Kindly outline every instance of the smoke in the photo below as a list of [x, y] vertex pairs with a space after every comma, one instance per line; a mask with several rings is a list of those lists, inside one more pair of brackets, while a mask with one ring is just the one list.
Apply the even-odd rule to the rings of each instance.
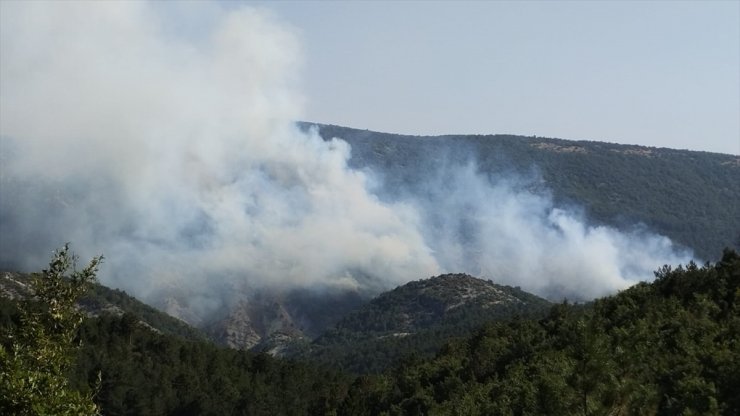
[[166, 6], [136, 2], [2, 2], [0, 12], [0, 187], [0, 262], [5, 267], [39, 269], [58, 245], [69, 240], [83, 259], [102, 252], [107, 258], [100, 280], [146, 298], [183, 290], [202, 315], [219, 307], [229, 294], [255, 287], [345, 287], [374, 291], [445, 271], [467, 271], [544, 294], [580, 294], [589, 297], [607, 293], [648, 277], [659, 265], [683, 261], [666, 239], [639, 231], [625, 233], [610, 228], [589, 226], [575, 213], [554, 207], [550, 199], [511, 182], [491, 180], [477, 173], [472, 163], [426, 184], [426, 192], [391, 200], [378, 198], [383, 184], [374, 184], [368, 173], [349, 168], [350, 148], [343, 140], [323, 141], [314, 131], [302, 132], [292, 122], [301, 119], [303, 99], [299, 93], [301, 50], [296, 32], [262, 9], [225, 10], [212, 3], [188, 3]]
[[205, 41], [195, 45], [163, 30], [165, 16], [143, 2], [32, 4], [3, 3], [2, 62], [3, 211], [3, 257], [22, 260], [44, 248], [42, 255], [30, 258], [23, 266], [32, 267], [60, 242], [71, 240], [84, 257], [101, 250], [109, 260], [103, 280], [141, 294], [166, 286], [190, 285], [203, 293], [246, 282], [252, 285], [310, 285], [327, 280], [333, 284], [357, 285], [356, 276], [372, 276], [382, 287], [436, 272], [438, 267], [424, 244], [415, 212], [403, 204], [381, 204], [367, 189], [365, 174], [346, 168], [350, 148], [342, 141], [325, 142], [315, 134], [301, 134], [291, 123], [300, 117], [301, 96], [295, 93], [296, 68], [300, 63], [300, 50], [294, 34], [263, 11], [246, 8], [218, 15]]
[[416, 206], [423, 215], [425, 239], [433, 250], [435, 258], [444, 270], [461, 270], [478, 276], [491, 278], [497, 282], [521, 287], [556, 300], [565, 297], [577, 300], [590, 299], [614, 292], [651, 277], [651, 271], [663, 264], [681, 264], [691, 260], [689, 254], [675, 249], [668, 238], [650, 233], [644, 226], [635, 225], [632, 230], [619, 230], [605, 225], [590, 225], [579, 209], [557, 207], [548, 193], [540, 190], [541, 179], [536, 175], [529, 177], [514, 175], [490, 177], [478, 171], [475, 163], [452, 165], [439, 170], [436, 176], [423, 183], [421, 190], [414, 190]]

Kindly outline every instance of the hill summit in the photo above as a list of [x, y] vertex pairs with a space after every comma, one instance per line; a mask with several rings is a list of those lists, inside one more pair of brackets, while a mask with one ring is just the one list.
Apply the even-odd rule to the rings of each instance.
[[304, 349], [290, 355], [296, 356], [356, 373], [370, 373], [382, 371], [410, 354], [431, 357], [452, 339], [468, 336], [485, 323], [519, 316], [528, 317], [542, 317], [551, 304], [546, 300], [515, 287], [500, 285], [465, 274], [444, 274], [426, 279], [413, 281], [381, 294], [362, 307], [341, 319], [335, 326]]
[[378, 296], [365, 307], [341, 320], [337, 325], [339, 332], [345, 331], [403, 336], [417, 332], [447, 325], [471, 325], [505, 315], [525, 314], [531, 310], [550, 305], [545, 300], [513, 287], [500, 285], [465, 274], [444, 274], [426, 279], [413, 281]]

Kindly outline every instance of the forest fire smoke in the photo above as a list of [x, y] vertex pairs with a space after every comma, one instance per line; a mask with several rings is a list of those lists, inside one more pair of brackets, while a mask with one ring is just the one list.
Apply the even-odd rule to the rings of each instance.
[[[302, 132], [292, 122], [301, 119], [303, 99], [299, 92], [300, 44], [294, 30], [260, 9], [223, 10], [216, 4], [179, 4], [178, 13], [208, 28], [204, 34], [171, 25], [156, 4], [133, 2], [78, 3], [3, 2], [0, 71], [0, 149], [2, 197], [0, 204], [0, 263], [5, 267], [37, 270], [55, 247], [68, 240], [84, 259], [102, 252], [108, 261], [101, 273], [103, 283], [125, 289], [145, 298], [168, 288], [186, 288], [202, 313], [215, 309], [234, 288], [253, 287], [337, 286], [376, 291], [442, 272], [470, 272], [545, 295], [594, 297], [648, 278], [658, 265], [684, 263], [687, 256], [676, 253], [667, 239], [642, 232], [625, 233], [611, 228], [589, 226], [577, 215], [554, 206], [550, 199], [512, 186], [510, 180], [491, 181], [478, 175], [472, 163], [458, 168], [445, 179], [444, 191], [383, 202], [365, 173], [347, 167], [352, 149], [342, 140], [323, 141], [314, 131]], [[460, 222], [467, 222], [475, 234], [459, 236]]]

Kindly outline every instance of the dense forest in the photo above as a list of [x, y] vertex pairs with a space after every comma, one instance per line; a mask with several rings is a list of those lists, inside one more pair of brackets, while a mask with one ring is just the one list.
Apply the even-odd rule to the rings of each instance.
[[702, 267], [692, 264], [674, 269], [667, 267], [660, 270], [654, 283], [641, 283], [615, 296], [599, 299], [587, 308], [575, 309], [569, 304], [555, 305], [546, 318], [539, 320], [520, 319], [489, 324], [471, 338], [450, 344], [432, 361], [411, 359], [383, 375], [359, 378], [353, 385], [346, 400], [346, 414], [452, 414], [467, 415], [520, 414], [582, 415], [597, 414], [651, 414], [670, 415], [703, 414], [739, 414], [740, 402], [737, 387], [740, 381], [740, 256], [727, 250], [719, 263]]
[[531, 180], [531, 186], [550, 191], [558, 204], [582, 207], [591, 220], [621, 228], [641, 223], [681, 245], [692, 249], [699, 258], [714, 261], [724, 247], [740, 248], [740, 160], [736, 155], [587, 141], [577, 141], [508, 135], [474, 135], [410, 136], [376, 132], [331, 125], [300, 123], [301, 128], [308, 129], [315, 126], [323, 139], [340, 138], [352, 145], [351, 165], [358, 169], [371, 169], [383, 177], [383, 190], [392, 196], [406, 192], [417, 193], [430, 176], [452, 166], [475, 162], [479, 171], [490, 177], [518, 177]]
[[[432, 359], [421, 357], [410, 344], [403, 361], [383, 372], [356, 377], [341, 372], [259, 354], [216, 347], [208, 342], [155, 331], [130, 312], [118, 316], [107, 314], [81, 321], [71, 345], [81, 344], [64, 373], [70, 390], [94, 400], [103, 415], [143, 414], [223, 414], [275, 415], [332, 414], [360, 415], [441, 414], [477, 415], [594, 414], [739, 414], [740, 398], [736, 391], [740, 378], [740, 255], [728, 249], [717, 264], [665, 267], [658, 271], [654, 283], [642, 283], [613, 296], [599, 299], [587, 305], [555, 304], [543, 317], [523, 317], [489, 322], [471, 336], [450, 342]], [[3, 299], [0, 308], [2, 374], [0, 414], [14, 414], [9, 392], [14, 387], [12, 357], [24, 351], [16, 336], [28, 322], [28, 307], [39, 317], [52, 310], [41, 302]]]
[[448, 274], [411, 282], [380, 295], [358, 310], [342, 318], [336, 325], [303, 349], [288, 355], [294, 357], [319, 363], [331, 368], [338, 368], [355, 374], [376, 373], [392, 367], [411, 351], [420, 357], [430, 358], [447, 343], [454, 339], [466, 337], [486, 322], [509, 319], [515, 317], [543, 317], [552, 303], [514, 287], [499, 285], [463, 274]]

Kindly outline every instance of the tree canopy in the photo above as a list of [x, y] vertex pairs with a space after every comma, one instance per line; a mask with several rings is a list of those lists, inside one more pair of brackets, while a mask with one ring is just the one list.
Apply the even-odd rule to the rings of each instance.
[[31, 286], [34, 297], [22, 302], [20, 310], [20, 325], [4, 327], [3, 337], [9, 341], [4, 345], [0, 344], [0, 413], [21, 415], [44, 414], [69, 415], [98, 414], [98, 408], [90, 394], [71, 388], [66, 373], [75, 365], [77, 348], [81, 345], [77, 339], [77, 331], [83, 320], [83, 314], [76, 308], [76, 303], [94, 281], [102, 257], [93, 258], [88, 265], [79, 271], [75, 269], [76, 257], [70, 253], [68, 244], [55, 252], [47, 270], [33, 276]]

